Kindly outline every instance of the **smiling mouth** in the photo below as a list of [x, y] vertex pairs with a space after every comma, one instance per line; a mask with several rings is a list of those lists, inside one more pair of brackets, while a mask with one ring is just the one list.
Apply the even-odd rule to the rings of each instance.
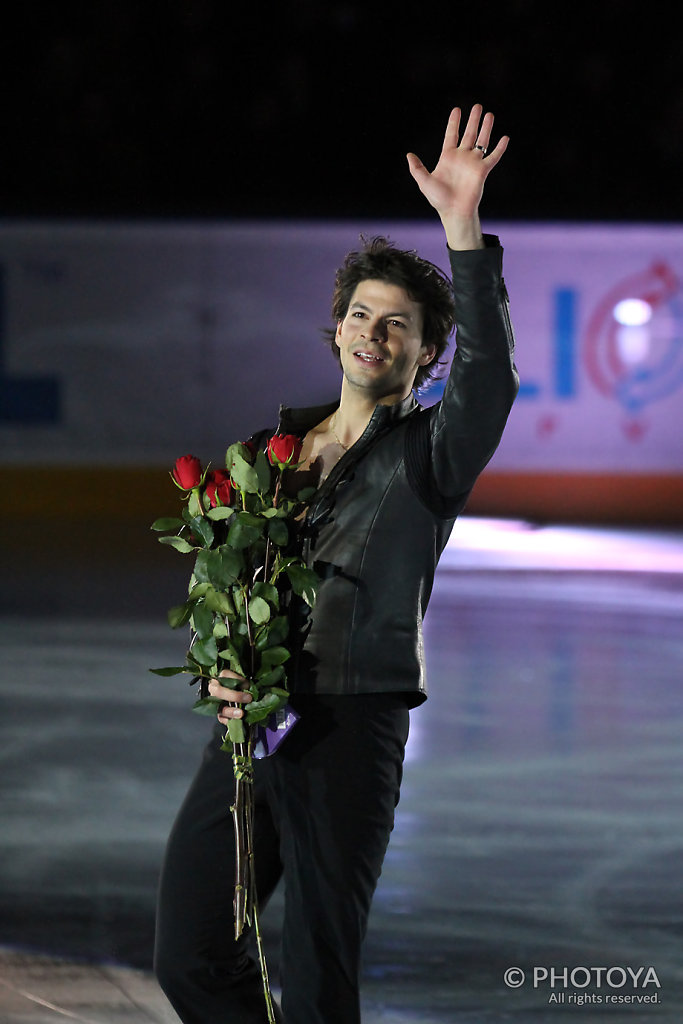
[[361, 351], [354, 353], [355, 357], [365, 363], [370, 364], [376, 364], [384, 362], [383, 358], [374, 354]]

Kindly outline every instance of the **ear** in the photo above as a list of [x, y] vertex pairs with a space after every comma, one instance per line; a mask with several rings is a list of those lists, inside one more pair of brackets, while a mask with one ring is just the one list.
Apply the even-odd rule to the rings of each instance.
[[337, 323], [337, 327], [335, 335], [335, 342], [338, 347], [341, 347], [341, 334], [342, 322], [340, 319]]
[[418, 365], [425, 366], [432, 362], [436, 355], [436, 346], [432, 344], [428, 346], [424, 346], [421, 353], [418, 358]]

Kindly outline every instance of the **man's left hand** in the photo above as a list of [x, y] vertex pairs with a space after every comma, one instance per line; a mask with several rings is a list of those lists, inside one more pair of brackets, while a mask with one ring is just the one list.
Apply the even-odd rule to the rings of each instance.
[[439, 160], [431, 174], [414, 152], [407, 155], [410, 172], [424, 195], [437, 212], [445, 228], [449, 246], [453, 249], [481, 248], [483, 244], [479, 223], [478, 210], [487, 176], [501, 159], [507, 147], [509, 138], [503, 135], [491, 153], [487, 153], [495, 116], [489, 112], [482, 117], [483, 107], [477, 103], [471, 111], [464, 131], [460, 139], [461, 109], [456, 107], [450, 115]]

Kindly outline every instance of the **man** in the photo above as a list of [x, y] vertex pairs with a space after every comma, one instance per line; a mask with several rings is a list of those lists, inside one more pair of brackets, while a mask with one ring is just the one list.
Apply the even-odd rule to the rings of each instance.
[[[485, 180], [507, 148], [505, 136], [487, 156], [494, 117], [474, 106], [460, 139], [460, 109], [451, 113], [439, 162], [431, 174], [414, 154], [407, 156], [412, 176], [443, 222], [453, 270], [454, 303], [444, 278], [434, 266], [379, 239], [348, 258], [336, 277], [334, 343], [343, 372], [340, 400], [325, 408], [281, 411], [280, 433], [297, 433], [303, 440], [301, 472], [313, 474], [317, 487], [301, 526], [302, 550], [322, 578], [314, 613], [294, 615], [294, 655], [287, 674], [299, 723], [274, 755], [255, 764], [255, 853], [259, 903], [263, 907], [281, 876], [285, 883], [285, 914], [282, 943], [282, 1013], [285, 1024], [358, 1024], [360, 1018], [358, 982], [361, 944], [398, 802], [409, 709], [425, 699], [421, 626], [439, 556], [477, 476], [495, 450], [518, 387], [498, 240], [483, 237], [477, 215]], [[184, 1024], [261, 1024], [266, 1018], [259, 972], [242, 939], [232, 940], [233, 838], [228, 810], [232, 797], [232, 769], [217, 737], [209, 747], [171, 834], [161, 882], [156, 955], [157, 976]], [[443, 351], [454, 319], [458, 327], [457, 349], [442, 402], [423, 411], [411, 395], [416, 379], [421, 383]], [[226, 701], [217, 718], [224, 726], [250, 696], [231, 687], [232, 672], [225, 671], [208, 688]]]

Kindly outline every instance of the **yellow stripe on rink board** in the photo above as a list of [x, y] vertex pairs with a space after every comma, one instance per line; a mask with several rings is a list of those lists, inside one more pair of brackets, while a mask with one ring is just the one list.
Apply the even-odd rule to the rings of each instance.
[[[485, 472], [477, 482], [465, 511], [469, 515], [496, 516], [555, 522], [622, 523], [683, 525], [683, 476], [651, 474], [645, 475]], [[178, 514], [181, 508], [180, 494], [170, 480], [167, 467], [3, 466], [0, 470], [1, 491], [0, 514], [1, 518], [90, 519], [138, 521], [146, 525], [158, 517]]]
[[181, 509], [180, 492], [171, 481], [168, 468], [152, 467], [79, 466], [49, 467], [3, 466], [0, 470], [0, 488], [2, 495], [2, 516], [70, 519], [88, 519], [103, 517], [103, 522], [120, 519], [150, 521], [161, 516], [180, 514]]

